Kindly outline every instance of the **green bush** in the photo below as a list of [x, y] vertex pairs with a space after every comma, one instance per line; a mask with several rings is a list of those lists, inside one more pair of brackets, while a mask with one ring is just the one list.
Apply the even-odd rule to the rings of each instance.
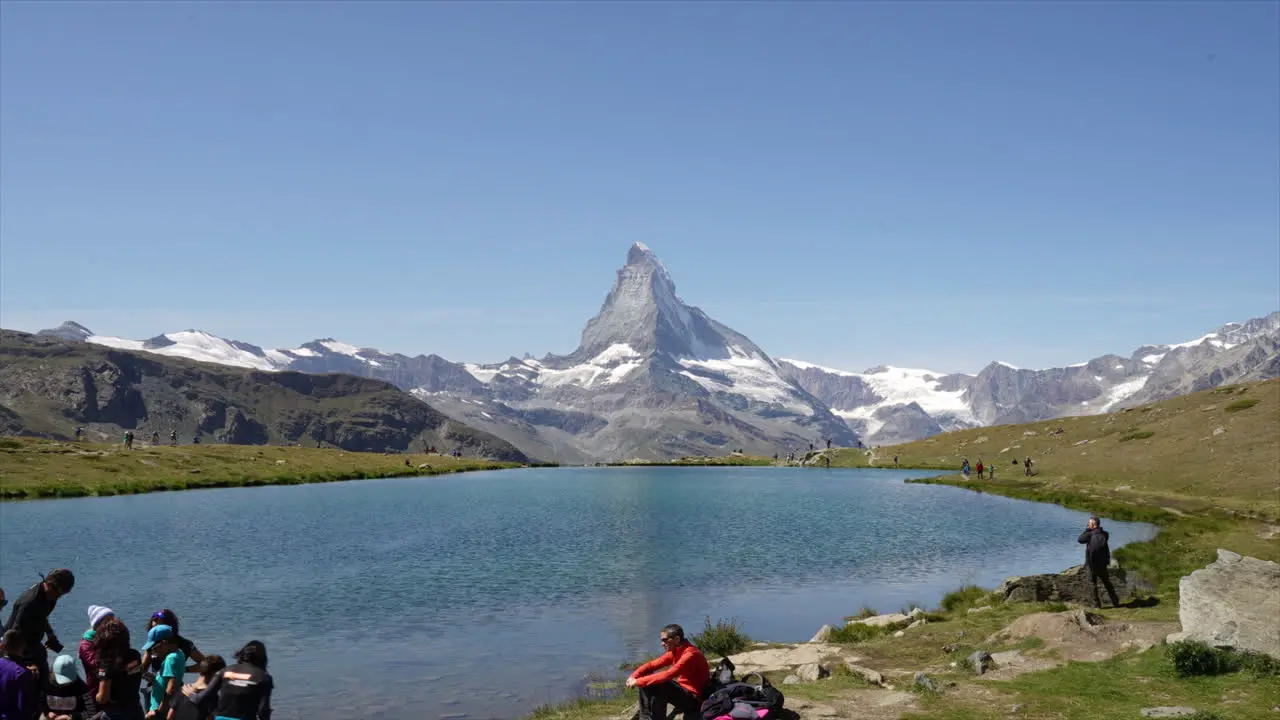
[[910, 622], [901, 622], [883, 626], [873, 626], [858, 622], [851, 622], [842, 627], [833, 629], [829, 641], [833, 643], [856, 643], [869, 641], [892, 633], [905, 628]]
[[1231, 403], [1224, 407], [1224, 411], [1230, 413], [1236, 412], [1250, 408], [1258, 404], [1259, 403], [1259, 399], [1255, 397], [1251, 398], [1244, 398]]
[[689, 641], [707, 656], [713, 655], [726, 656], [742, 652], [749, 648], [752, 642], [751, 638], [743, 631], [736, 618], [728, 620], [720, 619], [713, 625], [707, 615], [703, 631], [693, 636]]
[[1273, 678], [1280, 674], [1280, 663], [1266, 654], [1251, 652], [1241, 652], [1211, 647], [1202, 642], [1184, 641], [1170, 645], [1168, 651], [1175, 674], [1180, 677], [1209, 676], [1229, 674], [1246, 671], [1258, 678]]
[[1144, 431], [1134, 431], [1120, 437], [1118, 441], [1123, 442], [1133, 440], [1147, 439], [1151, 437], [1155, 434], [1153, 431], [1142, 430]]
[[949, 613], [974, 607], [989, 596], [989, 591], [975, 585], [969, 584], [948, 593], [941, 599], [941, 608]]

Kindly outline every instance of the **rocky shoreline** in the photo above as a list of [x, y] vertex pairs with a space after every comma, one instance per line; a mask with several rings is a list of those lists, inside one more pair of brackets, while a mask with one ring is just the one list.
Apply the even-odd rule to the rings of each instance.
[[[1093, 604], [1082, 565], [1056, 573], [1007, 578], [1000, 586], [977, 599], [973, 605], [940, 615], [917, 607], [907, 612], [848, 618], [842, 626], [823, 625], [807, 643], [754, 643], [749, 649], [728, 656], [739, 678], [758, 672], [784, 688], [791, 717], [820, 718], [854, 717], [888, 720], [919, 709], [922, 695], [956, 695], [963, 698], [976, 692], [962, 681], [965, 676], [1003, 683], [1028, 673], [1054, 669], [1068, 662], [1098, 663], [1127, 652], [1144, 653], [1163, 644], [1191, 640], [1215, 647], [1265, 654], [1280, 661], [1280, 564], [1219, 549], [1216, 561], [1180, 579], [1179, 621], [1122, 621], [1105, 617]], [[1153, 588], [1144, 578], [1113, 563], [1110, 572], [1123, 607], [1139, 608], [1147, 606]], [[891, 662], [893, 642], [910, 648], [939, 641], [945, 660], [911, 664], [909, 651]], [[890, 644], [874, 649], [859, 643], [833, 641], [854, 624], [872, 628]], [[977, 636], [971, 628], [951, 629], [951, 621], [981, 629], [974, 619], [986, 615], [997, 621], [994, 630]], [[1191, 715], [1195, 708], [1161, 707], [1144, 708], [1144, 717]], [[633, 705], [616, 714], [599, 715], [614, 720], [636, 720], [639, 706]], [[948, 623], [946, 634], [923, 634]], [[720, 656], [708, 652], [708, 661], [714, 664]]]

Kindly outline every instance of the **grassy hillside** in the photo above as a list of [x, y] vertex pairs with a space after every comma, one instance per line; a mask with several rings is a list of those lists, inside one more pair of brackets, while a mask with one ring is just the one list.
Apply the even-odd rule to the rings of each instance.
[[[895, 454], [901, 466], [958, 472], [963, 459], [995, 465], [997, 482], [1028, 482], [1036, 487], [1100, 493], [1135, 504], [1166, 505], [1188, 511], [1217, 507], [1272, 518], [1280, 517], [1280, 379], [1228, 386], [1104, 415], [1064, 418], [1027, 424], [986, 427], [949, 433], [901, 445], [881, 447], [871, 451], [843, 450], [832, 452], [832, 466], [893, 467]], [[1025, 479], [1022, 465], [1011, 462], [1031, 457], [1035, 476]], [[988, 482], [974, 477], [968, 482], [976, 487]]]
[[0, 330], [0, 434], [70, 439], [78, 425], [86, 428], [87, 439], [114, 442], [130, 429], [142, 440], [157, 431], [163, 439], [175, 430], [184, 441], [198, 435], [204, 442], [246, 445], [286, 444], [319, 445], [364, 452], [450, 450], [515, 462], [528, 461], [524, 454], [501, 439], [452, 420], [387, 382], [341, 374], [317, 375], [293, 372], [265, 372], [133, 352]]
[[138, 442], [132, 451], [119, 444], [62, 442], [35, 438], [0, 438], [0, 500], [126, 494], [164, 490], [279, 484], [297, 484], [371, 478], [422, 475], [518, 467], [514, 464], [462, 457], [351, 452], [334, 449], [269, 446], [195, 445], [150, 447]]

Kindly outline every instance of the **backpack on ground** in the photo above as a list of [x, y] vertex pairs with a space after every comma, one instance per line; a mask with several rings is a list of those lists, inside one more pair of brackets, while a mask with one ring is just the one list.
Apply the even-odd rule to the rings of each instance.
[[[703, 703], [701, 707], [702, 720], [713, 720], [727, 716], [736, 720], [774, 720], [784, 707], [784, 694], [775, 687], [761, 673], [750, 673], [741, 680], [728, 683], [713, 691]], [[757, 683], [746, 682], [752, 675], [759, 679]], [[717, 675], [713, 675], [714, 683], [724, 663], [717, 667]]]

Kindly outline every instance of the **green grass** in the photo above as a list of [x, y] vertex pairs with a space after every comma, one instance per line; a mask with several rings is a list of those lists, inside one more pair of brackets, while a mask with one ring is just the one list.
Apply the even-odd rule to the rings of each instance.
[[690, 638], [690, 642], [700, 650], [709, 659], [713, 656], [726, 656], [736, 654], [746, 650], [752, 645], [752, 640], [744, 631], [736, 619], [720, 619], [713, 625], [709, 616], [705, 618], [703, 630]]
[[940, 609], [949, 612], [957, 612], [984, 605], [992, 604], [993, 599], [989, 590], [970, 584], [961, 587], [944, 595], [940, 603]]
[[[1027, 483], [1049, 492], [1060, 489], [1104, 496], [1114, 495], [1117, 487], [1126, 487], [1124, 501], [1128, 506], [1171, 507], [1194, 513], [1214, 508], [1227, 509], [1257, 517], [1280, 519], [1280, 486], [1274, 469], [1280, 466], [1280, 379], [1207, 390], [1141, 407], [1099, 415], [1061, 418], [1025, 424], [984, 427], [943, 434], [917, 441], [865, 451], [850, 449], [832, 451], [833, 467], [892, 467], [895, 454], [901, 467], [957, 473], [963, 458], [995, 465], [998, 484]], [[1035, 477], [1024, 477], [1022, 466], [1010, 462], [1030, 456], [1034, 462]], [[968, 485], [983, 488], [993, 481], [970, 478]], [[1239, 412], [1247, 406], [1272, 410]]]
[[437, 455], [364, 453], [299, 447], [231, 445], [198, 445], [142, 447], [127, 451], [121, 444], [76, 443], [25, 438], [6, 438], [0, 445], [0, 500], [88, 496], [104, 496], [203, 488], [319, 483], [349, 480], [428, 475], [518, 467], [517, 464]]
[[1256, 396], [1235, 401], [1227, 405], [1223, 408], [1225, 412], [1232, 413], [1251, 408], [1258, 404], [1260, 401]]
[[1119, 439], [1120, 442], [1125, 442], [1135, 440], [1147, 439], [1152, 437], [1156, 434], [1152, 431], [1133, 431], [1121, 436]]

